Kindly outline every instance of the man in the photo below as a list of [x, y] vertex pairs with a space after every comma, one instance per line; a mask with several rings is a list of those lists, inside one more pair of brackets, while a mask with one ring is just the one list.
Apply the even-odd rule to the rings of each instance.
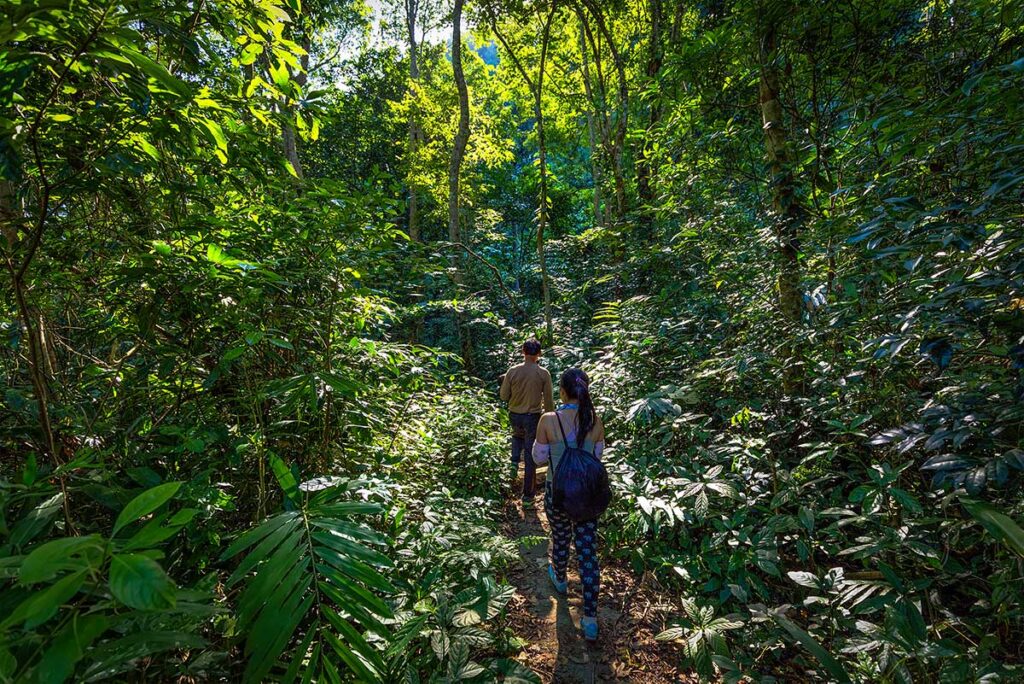
[[543, 412], [554, 411], [551, 375], [548, 370], [540, 366], [538, 362], [541, 352], [541, 345], [535, 338], [523, 343], [522, 351], [525, 361], [510, 368], [503, 377], [500, 392], [500, 400], [507, 401], [513, 433], [512, 442], [512, 465], [517, 470], [521, 454], [525, 465], [522, 495], [523, 508], [531, 508], [535, 490], [536, 465], [532, 457], [533, 445], [539, 420]]

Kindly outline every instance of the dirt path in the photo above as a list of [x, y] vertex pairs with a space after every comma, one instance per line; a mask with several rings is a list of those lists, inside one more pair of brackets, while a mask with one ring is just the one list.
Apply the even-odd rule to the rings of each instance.
[[602, 568], [602, 585], [598, 619], [601, 632], [599, 640], [592, 644], [585, 641], [579, 629], [582, 606], [574, 558], [569, 563], [569, 597], [558, 597], [547, 576], [548, 529], [541, 496], [537, 496], [535, 508], [523, 511], [517, 500], [509, 500], [505, 510], [508, 536], [521, 539], [520, 552], [522, 563], [511, 575], [517, 591], [510, 607], [512, 624], [517, 634], [529, 642], [520, 660], [540, 674], [545, 682], [576, 684], [625, 681], [659, 683], [696, 681], [680, 677], [675, 668], [677, 657], [670, 646], [656, 642], [653, 637], [659, 628], [658, 617], [668, 606], [660, 605], [638, 583], [632, 574], [612, 565]]

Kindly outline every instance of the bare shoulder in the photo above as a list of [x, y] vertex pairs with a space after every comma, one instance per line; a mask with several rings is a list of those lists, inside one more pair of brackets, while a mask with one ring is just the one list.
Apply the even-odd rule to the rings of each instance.
[[544, 436], [546, 440], [551, 434], [550, 426], [552, 423], [555, 414], [552, 412], [548, 412], [541, 415], [538, 423], [537, 434], [539, 436]]
[[605, 432], [603, 422], [599, 415], [595, 415], [595, 437], [594, 441], [596, 442], [605, 440]]

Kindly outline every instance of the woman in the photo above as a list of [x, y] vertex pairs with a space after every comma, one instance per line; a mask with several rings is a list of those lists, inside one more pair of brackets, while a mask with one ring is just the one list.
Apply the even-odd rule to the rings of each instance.
[[566, 447], [566, 441], [594, 454], [600, 459], [604, 446], [604, 428], [594, 408], [589, 390], [589, 377], [579, 368], [570, 368], [562, 374], [559, 385], [562, 405], [557, 411], [543, 414], [538, 425], [534, 447], [534, 460], [539, 465], [550, 461], [545, 488], [545, 509], [551, 532], [551, 548], [548, 575], [557, 592], [563, 595], [567, 592], [567, 569], [570, 538], [574, 538], [584, 603], [581, 625], [585, 638], [590, 641], [596, 640], [598, 634], [597, 615], [597, 600], [600, 583], [599, 565], [597, 554], [597, 519], [576, 524], [552, 505], [552, 481], [560, 459]]

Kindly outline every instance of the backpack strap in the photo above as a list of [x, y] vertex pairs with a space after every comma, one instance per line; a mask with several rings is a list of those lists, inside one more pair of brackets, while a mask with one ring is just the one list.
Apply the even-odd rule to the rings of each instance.
[[569, 447], [567, 440], [565, 431], [560, 419], [560, 415], [556, 410], [555, 414], [562, 436], [564, 445], [567, 450]]

